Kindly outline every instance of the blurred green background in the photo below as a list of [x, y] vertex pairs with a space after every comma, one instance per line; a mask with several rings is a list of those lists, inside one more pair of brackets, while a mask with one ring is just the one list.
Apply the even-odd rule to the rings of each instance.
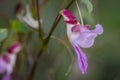
[[[93, 5], [93, 11], [91, 15], [87, 12], [85, 5], [80, 3], [82, 5], [81, 7], [85, 23], [87, 24], [91, 24], [93, 29], [95, 24], [99, 23], [103, 25], [104, 31], [104, 32], [101, 36], [97, 37], [94, 46], [88, 49], [83, 49], [86, 54], [88, 57], [88, 62], [89, 66], [88, 67], [87, 73], [86, 75], [82, 75], [77, 65], [77, 58], [75, 61], [72, 67], [72, 69], [69, 75], [67, 76], [64, 74], [67, 72], [68, 68], [71, 63], [71, 58], [68, 52], [64, 46], [63, 44], [62, 44], [58, 41], [54, 39], [51, 39], [46, 51], [44, 53], [39, 60], [39, 64], [36, 70], [36, 73], [35, 80], [120, 80], [120, 30], [120, 26], [119, 28], [120, 20], [120, 0], [91, 0], [91, 1]], [[22, 35], [22, 39], [21, 41], [24, 46], [25, 50], [23, 50], [19, 56], [20, 56], [19, 66], [17, 70], [13, 72], [13, 80], [26, 80], [28, 71], [27, 70], [28, 67], [26, 63], [26, 54], [24, 53], [28, 53], [32, 54], [33, 59], [34, 59], [39, 50], [39, 43], [38, 34], [36, 30], [32, 30], [28, 28], [24, 29], [25, 31], [17, 33], [17, 32], [11, 29], [10, 28], [6, 22], [3, 17], [3, 15], [7, 17], [10, 20], [16, 20], [14, 11], [16, 4], [20, 1], [18, 0], [0, 0], [0, 28], [8, 28], [10, 32], [8, 33], [10, 33], [5, 41], [1, 42], [2, 46], [0, 46], [1, 53], [5, 51], [8, 46], [16, 40], [18, 40], [18, 36]], [[64, 0], [46, 0], [44, 4], [41, 6], [40, 11], [41, 18], [43, 21], [42, 26], [46, 34], [47, 33], [48, 33], [57, 14], [60, 10], [60, 7], [63, 1]], [[69, 45], [71, 47], [68, 41], [67, 38], [66, 33], [66, 29], [65, 24], [62, 18], [53, 34], [53, 35], [58, 37], [66, 41]], [[79, 17], [77, 9], [75, 3], [70, 7], [71, 12], [72, 11]], [[71, 0], [67, 0], [65, 7], [70, 1]], [[75, 53], [72, 48], [71, 49], [75, 57]], [[43, 0], [40, 0], [41, 5]], [[31, 36], [28, 38], [29, 34]]]

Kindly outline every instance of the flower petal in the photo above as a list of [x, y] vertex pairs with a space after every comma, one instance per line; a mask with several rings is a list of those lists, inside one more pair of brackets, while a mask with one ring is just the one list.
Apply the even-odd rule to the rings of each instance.
[[73, 24], [77, 24], [78, 20], [73, 14], [71, 11], [64, 9], [60, 11], [60, 14], [65, 18], [63, 19], [67, 22], [65, 23]]
[[10, 80], [10, 77], [12, 76], [8, 75], [5, 75], [2, 80]]
[[0, 73], [4, 72], [6, 68], [7, 64], [3, 59], [1, 55], [0, 58]]
[[88, 64], [87, 61], [87, 57], [86, 56], [79, 47], [79, 45], [73, 43], [72, 45], [77, 55], [78, 59], [78, 64], [80, 69], [83, 75], [84, 73], [85, 75], [87, 68]]
[[76, 25], [72, 27], [71, 30], [73, 32], [80, 32], [81, 25], [80, 27], [80, 25]]
[[75, 43], [78, 43], [80, 47], [84, 48], [88, 48], [92, 46], [94, 43], [94, 41], [97, 36], [97, 34], [96, 33], [92, 33], [92, 32], [85, 30], [87, 31], [84, 31], [80, 33], [79, 34], [78, 39], [77, 37], [75, 41], [77, 42]]
[[98, 24], [94, 27], [97, 27], [92, 31], [95, 33], [101, 35], [103, 33], [103, 29], [102, 25]]
[[18, 43], [15, 43], [8, 48], [7, 52], [10, 54], [18, 53], [21, 49], [21, 45], [17, 42]]
[[90, 48], [94, 43], [95, 39], [97, 36], [102, 34], [103, 33], [103, 29], [101, 25], [99, 24], [97, 24], [95, 29], [93, 30], [88, 29], [90, 28], [86, 28], [86, 26], [83, 28], [81, 28], [81, 32], [79, 33], [79, 37], [75, 39], [77, 40], [75, 40], [79, 45], [80, 47], [85, 48]]
[[4, 56], [0, 56], [0, 73], [6, 72], [7, 75], [11, 74], [13, 70], [13, 66], [15, 65], [11, 64], [10, 63], [12, 62], [7, 63], [9, 62], [6, 62], [5, 58], [4, 60]]
[[28, 25], [33, 28], [38, 29], [38, 21], [37, 21], [30, 15], [25, 15], [27, 16], [23, 17], [23, 21]]

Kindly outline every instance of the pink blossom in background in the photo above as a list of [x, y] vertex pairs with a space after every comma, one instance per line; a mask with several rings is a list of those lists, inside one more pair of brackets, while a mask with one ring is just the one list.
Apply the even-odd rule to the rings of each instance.
[[[32, 13], [30, 9], [28, 3], [26, 6], [26, 9], [21, 11], [22, 12], [17, 14], [17, 18], [22, 22], [26, 24], [30, 27], [36, 29], [38, 29], [38, 20], [34, 19], [34, 16], [33, 18]], [[41, 24], [43, 22], [41, 18], [40, 20]], [[24, 14], [25, 12], [25, 16]]]
[[14, 44], [10, 46], [5, 54], [1, 55], [0, 56], [0, 73], [6, 72], [6, 74], [4, 75], [2, 80], [10, 80], [10, 77], [14, 67], [16, 61], [16, 57], [17, 53], [21, 50], [21, 45], [18, 43], [14, 43]]
[[88, 65], [87, 61], [87, 57], [83, 51], [82, 52], [81, 48], [89, 48], [94, 45], [94, 41], [97, 36], [102, 34], [103, 32], [103, 30], [102, 25], [98, 24], [94, 27], [96, 28], [92, 30], [90, 30], [90, 25], [86, 25], [82, 26], [74, 15], [68, 10], [65, 9], [60, 12], [64, 19], [67, 26], [67, 34], [68, 38], [74, 49], [77, 55], [78, 63], [78, 65], [83, 75], [84, 74], [85, 74], [87, 70]]

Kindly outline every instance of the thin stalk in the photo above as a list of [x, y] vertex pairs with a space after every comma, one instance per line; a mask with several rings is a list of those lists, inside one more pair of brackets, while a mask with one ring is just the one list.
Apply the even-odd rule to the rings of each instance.
[[[45, 42], [44, 40], [41, 46], [41, 48], [36, 58], [35, 59], [35, 60], [31, 69], [30, 75], [28, 76], [28, 80], [34, 80], [35, 73], [38, 63], [38, 59], [40, 58], [47, 46], [51, 36], [57, 26], [57, 25], [59, 22], [62, 16], [58, 13], [58, 14], [55, 19], [51, 29], [46, 39], [45, 38]], [[66, 8], [67, 9], [70, 7], [75, 0], [72, 0], [68, 5]], [[41, 30], [40, 28], [39, 32], [40, 30]], [[37, 1], [38, 1], [39, 0], [37, 0]], [[39, 25], [40, 25], [40, 24], [39, 23]], [[41, 33], [42, 32], [40, 32], [40, 33]], [[41, 34], [40, 35], [41, 37]]]
[[55, 36], [51, 36], [52, 39], [56, 39], [57, 40], [65, 46], [67, 50], [70, 55], [72, 61], [71, 62], [71, 63], [68, 68], [67, 73], [66, 71], [65, 76], [68, 76], [71, 71], [73, 62], [74, 62], [74, 56], [71, 50], [67, 44], [66, 42], [61, 39], [60, 39]]
[[35, 59], [35, 60], [32, 67], [30, 74], [28, 77], [28, 80], [34, 80], [35, 74], [36, 69], [38, 64], [39, 59], [42, 54], [44, 50], [45, 49], [41, 49], [39, 52], [39, 53]]
[[80, 18], [81, 24], [83, 27], [84, 25], [82, 15], [80, 8], [78, 4], [77, 0], [75, 0], [78, 10]]
[[[56, 28], [58, 23], [60, 20], [62, 16], [58, 13], [57, 17], [56, 17], [51, 29], [46, 39], [45, 43], [48, 44], [49, 41], [52, 34]], [[71, 1], [66, 8], [67, 9], [72, 5], [75, 0], [71, 0]]]
[[70, 55], [72, 59], [73, 60], [74, 60], [74, 56], [71, 50], [67, 44], [66, 42], [61, 39], [59, 39], [59, 38], [55, 36], [51, 36], [52, 39], [56, 39], [57, 40], [64, 45], [70, 54]]
[[61, 5], [60, 8], [61, 10], [63, 8], [67, 0], [64, 0]]
[[36, 0], [36, 4], [37, 14], [38, 21], [38, 25], [39, 37], [41, 40], [42, 41], [43, 41], [43, 37], [42, 36], [43, 32], [42, 27], [40, 20], [40, 16], [39, 9], [39, 0]]

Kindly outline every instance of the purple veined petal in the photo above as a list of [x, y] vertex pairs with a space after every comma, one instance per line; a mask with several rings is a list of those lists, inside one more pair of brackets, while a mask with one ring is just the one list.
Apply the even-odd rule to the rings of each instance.
[[85, 48], [90, 48], [94, 43], [95, 39], [97, 36], [97, 34], [95, 33], [93, 33], [88, 30], [84, 31], [83, 30], [80, 34], [79, 32], [79, 36], [76, 38], [75, 42], [79, 44], [80, 47]]
[[4, 72], [5, 71], [7, 75], [8, 73], [8, 75], [12, 73], [13, 67], [12, 63], [11, 65], [9, 61], [9, 64], [4, 58], [4, 56], [0, 56], [0, 73]]
[[80, 25], [76, 25], [72, 27], [71, 30], [73, 32], [80, 32], [81, 28], [81, 26]]
[[85, 74], [88, 66], [87, 59], [86, 55], [83, 53], [79, 46], [80, 45], [77, 45], [73, 43], [72, 45], [77, 55], [79, 68], [81, 70], [82, 74]]
[[7, 75], [3, 76], [3, 79], [1, 80], [10, 80], [11, 75]]
[[3, 55], [2, 58], [4, 61], [4, 62], [9, 63], [10, 63], [10, 59], [9, 55], [5, 54], [7, 55]]
[[[78, 37], [77, 37], [75, 41], [77, 42], [75, 43], [78, 43], [80, 47], [85, 48], [90, 48], [94, 43], [95, 39], [97, 36], [102, 34], [103, 33], [103, 29], [101, 25], [99, 24], [97, 24], [95, 29], [93, 30], [88, 29], [90, 28], [86, 28], [87, 26], [86, 26], [83, 28], [81, 28], [81, 32], [80, 32]], [[88, 27], [89, 27], [90, 26], [88, 26]]]
[[90, 25], [88, 24], [84, 26], [85, 28], [90, 29]]
[[91, 31], [93, 32], [100, 35], [103, 33], [103, 28], [101, 24], [98, 24], [94, 26], [97, 27], [93, 30]]
[[95, 29], [94, 30], [90, 30], [86, 28], [81, 29], [81, 31], [78, 38], [76, 39], [76, 43], [78, 43], [80, 47], [85, 48], [90, 48], [94, 43], [95, 39], [97, 36], [102, 34], [103, 33], [103, 29], [101, 25], [99, 24], [97, 24]]
[[7, 64], [3, 59], [1, 55], [0, 58], [0, 73], [4, 72], [6, 70]]

